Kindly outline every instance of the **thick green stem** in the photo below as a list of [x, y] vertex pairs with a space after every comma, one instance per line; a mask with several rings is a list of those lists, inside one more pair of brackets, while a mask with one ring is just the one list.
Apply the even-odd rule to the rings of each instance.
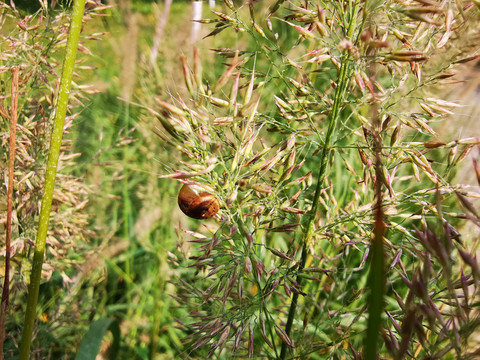
[[[314, 224], [316, 217], [323, 180], [327, 167], [331, 141], [338, 120], [345, 96], [346, 91], [349, 85], [349, 81], [347, 77], [348, 71], [350, 65], [348, 52], [346, 50], [343, 54], [341, 66], [339, 72], [333, 107], [328, 128], [320, 157], [320, 169], [317, 178], [316, 187], [312, 203], [312, 207], [306, 215], [306, 222], [304, 231], [301, 260], [298, 272], [301, 273], [306, 263], [308, 247], [314, 234]], [[289, 336], [292, 328], [298, 301], [299, 293], [294, 293], [292, 297], [285, 329], [286, 334]], [[359, 2], [356, 2], [351, 8], [350, 24], [347, 30], [347, 38], [351, 40], [355, 29], [359, 7]], [[285, 359], [287, 350], [287, 343], [282, 343], [280, 359]], [[296, 281], [300, 286], [302, 282], [302, 278], [298, 275]]]
[[36, 315], [36, 309], [45, 250], [47, 233], [56, 175], [58, 160], [62, 141], [64, 122], [66, 115], [73, 71], [74, 67], [85, 4], [85, 0], [74, 0], [72, 15], [59, 89], [49, 152], [42, 202], [36, 239], [28, 294], [27, 306], [21, 342], [20, 353], [20, 360], [29, 360], [30, 348]]
[[385, 288], [385, 260], [383, 239], [385, 234], [385, 229], [383, 206], [382, 188], [384, 183], [382, 167], [382, 147], [381, 138], [379, 133], [380, 125], [376, 103], [374, 102], [372, 106], [372, 116], [374, 119], [374, 130], [373, 132], [375, 145], [374, 149], [375, 157], [375, 171], [376, 179], [375, 183], [376, 205], [374, 211], [374, 232], [370, 250], [371, 261], [369, 266], [368, 287], [370, 290], [368, 297], [368, 318], [366, 336], [365, 335], [364, 358], [367, 360], [374, 360], [378, 358], [378, 341], [381, 330], [383, 307], [384, 307], [383, 300]]
[[[380, 171], [376, 171], [378, 177], [376, 181], [378, 185], [376, 190], [377, 196], [377, 200], [375, 212], [374, 235], [370, 249], [371, 253], [371, 258], [370, 269], [368, 279], [368, 286], [370, 290], [368, 298], [368, 314], [367, 330], [365, 338], [365, 345], [364, 360], [374, 360], [378, 358], [378, 351], [379, 335], [381, 332], [382, 316], [384, 305], [383, 299], [385, 288], [385, 260], [383, 239], [385, 232], [385, 226], [383, 218], [383, 214], [381, 190], [381, 175]], [[381, 169], [381, 161], [378, 156], [376, 168]]]
[[[384, 237], [386, 228], [384, 220], [383, 201], [382, 189], [385, 181], [383, 173], [382, 154], [381, 125], [378, 112], [377, 100], [374, 97], [371, 107], [371, 116], [373, 120], [373, 130], [375, 162], [375, 180], [374, 187], [376, 199], [376, 205], [374, 209], [374, 222], [373, 237], [370, 249], [370, 257], [371, 261], [369, 265], [368, 286], [370, 291], [368, 295], [368, 314], [367, 329], [364, 344], [364, 360], [374, 360], [378, 358], [378, 351], [379, 335], [381, 332], [382, 318], [382, 314], [384, 310], [385, 270]], [[375, 64], [372, 62], [370, 73], [375, 74]]]

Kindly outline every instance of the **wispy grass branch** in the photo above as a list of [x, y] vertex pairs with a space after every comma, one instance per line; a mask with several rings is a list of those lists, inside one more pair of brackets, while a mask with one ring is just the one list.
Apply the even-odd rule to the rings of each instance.
[[[345, 93], [349, 86], [350, 82], [348, 76], [351, 65], [349, 52], [344, 50], [340, 69], [337, 81], [338, 86], [336, 89], [329, 124], [320, 156], [320, 168], [317, 176], [315, 192], [313, 197], [311, 209], [305, 215], [305, 224], [303, 232], [302, 247], [302, 251], [299, 269], [299, 274], [304, 269], [307, 257], [308, 248], [314, 233], [314, 225], [317, 215], [320, 195], [331, 149], [331, 141], [339, 118], [340, 112], [344, 105]], [[357, 26], [358, 15], [360, 7], [358, 2], [354, 5], [350, 3], [349, 14], [349, 25], [346, 38], [349, 40], [353, 39], [354, 31], [361, 31]], [[295, 316], [299, 293], [294, 293], [292, 299], [285, 328], [286, 335], [290, 334]], [[280, 357], [280, 359], [285, 359], [287, 348], [287, 344], [283, 341]], [[303, 279], [299, 275], [296, 282], [301, 285]]]
[[[417, 269], [419, 256], [427, 265], [433, 252], [424, 253], [413, 230], [416, 223], [435, 220], [435, 189], [439, 185], [450, 206], [454, 187], [442, 177], [442, 160], [433, 160], [436, 149], [461, 146], [431, 139], [438, 135], [430, 123], [449, 112], [453, 105], [425, 95], [436, 84], [432, 79], [445, 64], [423, 66], [428, 56], [434, 56], [428, 41], [439, 32], [443, 10], [427, 6], [392, 2], [287, 2], [278, 1], [269, 8], [251, 2], [243, 8], [228, 7], [227, 13], [214, 12], [215, 18], [201, 21], [217, 24], [209, 36], [221, 36], [228, 28], [248, 35], [250, 41], [245, 49], [215, 48], [215, 52], [226, 60], [226, 70], [202, 82], [202, 75], [182, 64], [189, 101], [183, 95], [170, 100], [173, 104], [158, 99], [151, 112], [158, 117], [163, 128], [156, 133], [182, 154], [178, 167], [165, 166], [169, 179], [207, 185], [222, 203], [218, 227], [209, 224], [207, 236], [186, 230], [194, 245], [185, 257], [185, 265], [197, 269], [191, 279], [178, 279], [178, 303], [195, 311], [190, 323], [184, 323], [188, 354], [219, 354], [228, 346], [239, 356], [276, 358], [333, 356], [370, 358], [407, 353], [416, 341], [424, 341], [421, 327], [436, 328], [425, 309], [439, 299], [427, 299], [427, 288], [446, 293], [416, 274], [412, 280], [409, 271]], [[387, 278], [399, 295], [384, 301]], [[417, 301], [421, 303], [404, 318], [401, 311]], [[462, 159], [469, 146], [462, 142], [462, 152], [448, 162]], [[434, 235], [421, 235], [423, 241], [433, 248]], [[417, 25], [425, 34], [410, 33]], [[404, 333], [401, 345], [394, 341]], [[441, 271], [442, 279], [453, 274]], [[225, 87], [231, 82], [230, 97]], [[449, 341], [456, 330], [449, 329]], [[251, 19], [242, 20], [248, 11]], [[390, 315], [382, 323], [383, 313]], [[417, 105], [425, 112], [419, 115]], [[430, 266], [441, 269], [436, 262]]]

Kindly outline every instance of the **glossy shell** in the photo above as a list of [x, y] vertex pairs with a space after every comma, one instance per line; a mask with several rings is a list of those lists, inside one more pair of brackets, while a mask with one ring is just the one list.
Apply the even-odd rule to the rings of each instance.
[[216, 196], [203, 190], [195, 186], [183, 185], [178, 196], [178, 204], [183, 213], [188, 216], [195, 219], [207, 219], [216, 215], [220, 207], [219, 202]]

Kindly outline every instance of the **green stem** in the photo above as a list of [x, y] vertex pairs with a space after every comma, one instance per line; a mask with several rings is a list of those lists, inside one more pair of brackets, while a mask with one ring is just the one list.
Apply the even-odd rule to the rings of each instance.
[[368, 297], [368, 314], [367, 329], [365, 338], [364, 357], [367, 360], [374, 360], [378, 358], [378, 341], [381, 330], [382, 318], [384, 303], [383, 299], [385, 288], [385, 260], [383, 239], [385, 234], [385, 228], [383, 206], [382, 187], [384, 183], [383, 178], [381, 152], [382, 147], [381, 138], [379, 133], [380, 125], [376, 103], [372, 104], [372, 117], [374, 117], [374, 124], [375, 128], [373, 133], [375, 145], [374, 149], [375, 157], [375, 168], [376, 180], [375, 184], [376, 204], [374, 211], [374, 232], [372, 242], [370, 247], [371, 255], [371, 259], [368, 280], [368, 287], [370, 290]]
[[20, 349], [20, 360], [29, 360], [30, 348], [36, 315], [36, 307], [37, 303], [43, 262], [46, 244], [46, 240], [58, 161], [62, 141], [64, 122], [66, 115], [72, 77], [75, 61], [85, 4], [85, 0], [74, 0], [73, 7], [72, 16], [61, 77], [52, 133], [46, 172], [45, 182], [34, 253], [29, 287], [28, 292], [27, 307], [25, 317]]
[[[285, 332], [289, 337], [295, 315], [296, 309], [299, 293], [295, 292], [292, 297], [291, 305], [290, 306], [287, 321], [285, 328]], [[307, 257], [307, 247], [305, 241], [302, 248], [301, 262], [299, 267], [298, 272], [301, 273], [305, 265]], [[281, 348], [280, 359], [285, 359], [287, 349], [287, 345], [284, 341]], [[297, 276], [296, 282], [300, 285], [303, 279]]]
[[[385, 231], [385, 227], [383, 219], [383, 213], [381, 195], [377, 192], [378, 197], [375, 214], [374, 235], [370, 249], [371, 253], [371, 257], [370, 270], [368, 278], [368, 286], [370, 289], [368, 300], [368, 314], [367, 329], [365, 339], [365, 351], [364, 358], [367, 360], [373, 360], [378, 359], [378, 341], [381, 330], [383, 308], [384, 306], [383, 298], [385, 289], [385, 271], [384, 267], [385, 261], [383, 238]], [[377, 182], [381, 182], [377, 177]]]
[[[339, 72], [333, 107], [328, 128], [320, 157], [320, 169], [317, 177], [317, 181], [311, 209], [306, 213], [306, 224], [304, 228], [304, 233], [302, 249], [301, 260], [298, 272], [301, 273], [305, 265], [307, 258], [308, 247], [314, 234], [314, 224], [318, 207], [320, 194], [322, 188], [323, 178], [326, 171], [330, 149], [331, 140], [339, 117], [346, 91], [350, 82], [347, 77], [348, 71], [350, 64], [348, 52], [347, 54], [346, 50], [343, 54], [341, 67]], [[292, 328], [298, 301], [298, 293], [294, 293], [292, 297], [285, 329], [286, 334], [289, 336]], [[359, 2], [356, 2], [352, 9], [349, 27], [347, 31], [347, 38], [352, 39], [355, 28], [359, 8]], [[282, 343], [280, 359], [285, 359], [287, 350], [287, 343]], [[302, 283], [302, 278], [298, 276], [296, 280], [300, 286]]]
[[[382, 152], [381, 123], [379, 115], [377, 98], [373, 97], [371, 105], [371, 116], [373, 123], [373, 130], [375, 162], [375, 179], [374, 188], [376, 199], [376, 205], [374, 209], [374, 222], [373, 237], [370, 248], [370, 257], [369, 271], [367, 283], [369, 290], [367, 301], [368, 307], [368, 313], [367, 328], [364, 340], [364, 360], [374, 360], [379, 358], [379, 340], [382, 329], [382, 314], [384, 311], [384, 296], [386, 283], [384, 239], [386, 228], [384, 220], [383, 201], [382, 189], [384, 185], [385, 181], [383, 173]], [[372, 77], [376, 75], [375, 62], [372, 62], [369, 67], [369, 71]]]

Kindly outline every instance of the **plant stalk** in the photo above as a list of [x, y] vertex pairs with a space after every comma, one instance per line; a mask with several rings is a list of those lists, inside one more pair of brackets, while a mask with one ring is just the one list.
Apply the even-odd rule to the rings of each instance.
[[[383, 206], [382, 187], [384, 183], [383, 178], [381, 154], [381, 148], [382, 146], [379, 133], [374, 129], [375, 155], [375, 172], [376, 176], [375, 187], [375, 191], [377, 200], [374, 212], [374, 232], [372, 242], [370, 247], [371, 251], [371, 259], [368, 277], [368, 287], [370, 291], [368, 298], [368, 314], [367, 329], [365, 339], [365, 348], [364, 358], [367, 360], [374, 360], [378, 358], [378, 340], [381, 330], [382, 316], [384, 304], [383, 299], [385, 288], [385, 259], [383, 238], [385, 233], [385, 229]], [[379, 115], [374, 115], [377, 119]]]
[[[384, 238], [386, 231], [386, 226], [384, 221], [383, 198], [382, 189], [386, 181], [384, 177], [382, 158], [382, 147], [383, 147], [381, 135], [382, 128], [379, 113], [377, 98], [374, 95], [371, 104], [371, 116], [373, 123], [373, 127], [372, 131], [374, 144], [375, 166], [375, 177], [374, 188], [376, 199], [376, 203], [373, 212], [374, 213], [373, 236], [370, 247], [370, 260], [367, 284], [369, 291], [367, 300], [368, 308], [368, 313], [367, 328], [364, 343], [364, 360], [376, 360], [379, 356], [379, 336], [382, 330], [382, 314], [384, 311], [384, 296], [386, 283], [385, 264]], [[377, 73], [375, 62], [372, 62], [368, 68], [372, 78]]]
[[6, 236], [5, 251], [5, 262], [4, 281], [1, 300], [0, 321], [0, 354], [3, 354], [3, 348], [5, 337], [5, 323], [6, 313], [9, 305], [10, 275], [11, 238], [12, 207], [13, 199], [14, 165], [15, 160], [16, 142], [17, 111], [18, 103], [18, 87], [19, 67], [15, 66], [12, 70], [11, 101], [10, 118], [9, 160], [8, 184], [7, 203]]
[[[333, 107], [328, 128], [320, 157], [320, 169], [317, 177], [317, 181], [311, 209], [306, 215], [306, 224], [304, 228], [304, 237], [303, 241], [300, 265], [298, 269], [299, 274], [304, 269], [307, 258], [308, 247], [314, 234], [314, 224], [318, 207], [320, 194], [322, 188], [323, 178], [325, 174], [327, 166], [330, 149], [331, 140], [340, 114], [341, 108], [349, 82], [347, 77], [348, 71], [350, 65], [348, 52], [343, 52], [341, 67], [339, 72]], [[293, 325], [299, 294], [295, 292], [292, 297], [285, 328], [285, 332], [289, 337]], [[352, 39], [355, 28], [359, 6], [357, 1], [352, 9], [350, 23], [347, 32], [347, 38]], [[281, 350], [280, 359], [285, 359], [287, 350], [287, 344], [283, 341]], [[296, 281], [300, 286], [302, 283], [302, 278], [298, 275]]]
[[74, 0], [71, 20], [63, 66], [54, 118], [54, 124], [52, 132], [43, 194], [38, 227], [31, 272], [26, 311], [20, 349], [20, 360], [28, 360], [36, 315], [36, 307], [38, 298], [42, 267], [43, 263], [46, 244], [46, 239], [55, 182], [58, 160], [62, 141], [64, 122], [67, 109], [72, 77], [80, 34], [85, 5], [85, 0]]

